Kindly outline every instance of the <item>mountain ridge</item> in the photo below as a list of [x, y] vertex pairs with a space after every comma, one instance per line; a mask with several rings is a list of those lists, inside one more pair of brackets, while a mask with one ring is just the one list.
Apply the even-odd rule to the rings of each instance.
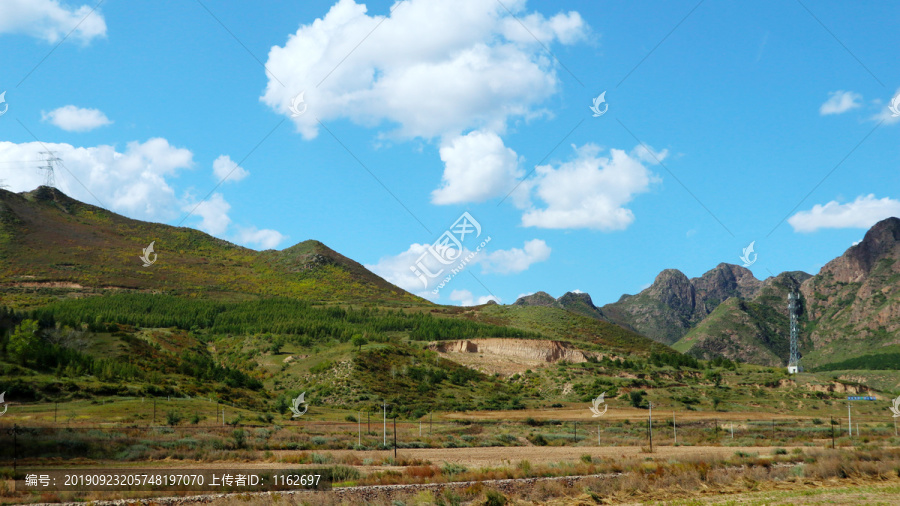
[[[257, 251], [219, 239], [198, 230], [136, 220], [75, 200], [54, 188], [42, 186], [30, 192], [15, 193], [0, 189], [0, 286], [10, 290], [23, 283], [51, 288], [55, 285], [79, 286], [86, 291], [110, 289], [257, 296], [282, 295], [325, 301], [377, 300], [385, 302], [427, 305], [432, 303], [407, 292], [372, 273], [355, 261], [314, 240], [304, 241], [280, 251], [272, 250]], [[139, 252], [153, 241], [156, 252], [152, 265], [144, 268]]]

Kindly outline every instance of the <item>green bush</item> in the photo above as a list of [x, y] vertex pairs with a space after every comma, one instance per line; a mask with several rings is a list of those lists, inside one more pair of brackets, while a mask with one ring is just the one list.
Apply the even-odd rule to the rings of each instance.
[[494, 490], [487, 490], [485, 494], [486, 497], [485, 506], [504, 506], [509, 502], [506, 496], [499, 492]]

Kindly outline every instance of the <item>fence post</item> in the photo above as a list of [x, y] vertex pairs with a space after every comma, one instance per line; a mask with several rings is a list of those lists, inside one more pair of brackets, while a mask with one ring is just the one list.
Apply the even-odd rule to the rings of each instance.
[[832, 449], [836, 448], [835, 447], [835, 442], [834, 423], [834, 419], [832, 415], [831, 420], [831, 433], [832, 445]]

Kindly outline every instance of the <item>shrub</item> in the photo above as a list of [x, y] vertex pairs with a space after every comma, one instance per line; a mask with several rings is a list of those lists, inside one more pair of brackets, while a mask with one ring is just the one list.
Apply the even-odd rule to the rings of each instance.
[[335, 482], [340, 482], [360, 479], [361, 475], [357, 469], [353, 467], [338, 465], [330, 468], [332, 479]]
[[629, 399], [632, 406], [636, 408], [640, 408], [643, 407], [644, 401], [646, 394], [645, 390], [634, 390], [629, 393]]
[[466, 467], [460, 464], [452, 463], [446, 463], [446, 461], [440, 470], [442, 475], [447, 476], [452, 476], [463, 473], [467, 471]]
[[171, 411], [166, 414], [166, 420], [168, 425], [174, 426], [179, 424], [183, 418], [180, 414], [174, 411]]
[[504, 506], [509, 502], [506, 496], [499, 492], [494, 490], [487, 490], [485, 494], [486, 499], [485, 506]]

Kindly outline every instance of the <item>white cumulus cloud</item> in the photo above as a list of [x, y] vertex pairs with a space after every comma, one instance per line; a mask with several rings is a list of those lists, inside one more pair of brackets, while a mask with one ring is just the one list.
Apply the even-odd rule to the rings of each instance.
[[[456, 261], [446, 264], [441, 263], [429, 250], [430, 244], [412, 243], [408, 249], [398, 254], [382, 257], [377, 263], [364, 265], [366, 268], [388, 281], [412, 293], [434, 299], [431, 290], [441, 283], [462, 260], [475, 253], [464, 246]], [[490, 252], [484, 249], [475, 254], [465, 265], [465, 269], [474, 268], [476, 264], [480, 264], [482, 273], [512, 274], [524, 271], [534, 263], [546, 260], [549, 256], [551, 249], [543, 240], [536, 239], [525, 243], [522, 249], [516, 248], [505, 250], [501, 249]]]
[[[298, 28], [283, 45], [271, 48], [265, 66], [272, 72], [261, 101], [279, 113], [289, 116], [292, 99], [303, 91], [308, 111], [292, 119], [306, 140], [318, 136], [318, 120], [345, 118], [364, 126], [387, 126], [399, 137], [428, 139], [449, 135], [454, 136], [472, 128], [503, 132], [508, 117], [533, 115], [538, 104], [557, 91], [559, 82], [554, 62], [539, 43], [521, 27], [500, 3], [481, 0], [409, 0], [396, 4], [390, 16], [367, 15], [367, 7], [352, 0], [338, 0], [324, 16]], [[540, 13], [524, 12], [525, 0], [509, 0], [504, 4], [523, 19], [531, 32], [546, 46], [556, 42], [568, 45], [584, 37], [588, 27], [577, 12], [560, 13], [548, 19]]]
[[799, 212], [789, 218], [788, 222], [793, 228], [795, 232], [813, 232], [823, 228], [869, 228], [879, 221], [889, 217], [900, 217], [900, 201], [889, 198], [878, 199], [872, 194], [864, 196], [859, 196], [852, 202], [842, 204], [836, 201], [831, 201], [823, 205], [815, 204], [811, 210]]
[[250, 174], [243, 167], [239, 167], [228, 155], [220, 155], [213, 163], [213, 174], [218, 181], [225, 181], [236, 182], [245, 178]]
[[820, 115], [826, 115], [841, 114], [850, 110], [861, 107], [862, 95], [851, 91], [838, 90], [830, 93], [827, 101], [820, 106]]
[[107, 29], [104, 16], [91, 5], [86, 4], [78, 7], [70, 7], [62, 4], [57, 0], [0, 0], [0, 33], [14, 33], [25, 34], [54, 44], [71, 32], [70, 39], [79, 40], [86, 43], [95, 38], [105, 36]]
[[454, 204], [470, 202], [480, 202], [505, 193], [515, 186], [516, 179], [522, 175], [518, 167], [518, 159], [515, 152], [504, 145], [503, 141], [495, 132], [474, 131], [466, 135], [453, 138], [444, 142], [440, 150], [440, 156], [445, 165], [442, 187], [432, 192], [432, 202], [436, 204]]
[[112, 123], [104, 113], [98, 109], [82, 108], [72, 105], [67, 105], [48, 112], [42, 112], [42, 119], [64, 130], [72, 132], [86, 132]]
[[278, 246], [287, 237], [277, 231], [269, 229], [258, 229], [255, 227], [248, 227], [246, 228], [240, 228], [236, 234], [237, 240], [240, 244], [249, 245], [255, 245], [262, 249], [272, 249]]
[[459, 302], [459, 306], [472, 306], [485, 304], [490, 301], [493, 301], [499, 304], [501, 301], [498, 297], [491, 295], [481, 296], [476, 298], [469, 290], [453, 290], [448, 298], [452, 301]]
[[201, 218], [198, 228], [212, 235], [223, 235], [231, 223], [231, 219], [228, 214], [231, 207], [220, 193], [214, 193], [207, 199], [198, 203], [192, 204], [185, 204], [181, 209], [186, 212], [192, 212], [192, 214]]
[[534, 179], [523, 183], [544, 205], [539, 207], [529, 202], [521, 219], [524, 226], [557, 229], [587, 228], [608, 231], [626, 229], [635, 219], [633, 212], [625, 207], [637, 194], [648, 191], [650, 185], [658, 179], [645, 165], [666, 158], [667, 151], [648, 153], [646, 149], [639, 147], [630, 153], [617, 149], [611, 149], [608, 157], [600, 155], [600, 148], [593, 144], [587, 144], [579, 148], [574, 146], [575, 158], [556, 167], [549, 165], [536, 167]]
[[499, 250], [479, 256], [475, 261], [481, 265], [483, 272], [505, 274], [518, 273], [528, 269], [532, 264], [547, 260], [551, 254], [551, 249], [544, 240], [534, 239], [524, 243], [523, 248], [513, 248], [506, 250]]

